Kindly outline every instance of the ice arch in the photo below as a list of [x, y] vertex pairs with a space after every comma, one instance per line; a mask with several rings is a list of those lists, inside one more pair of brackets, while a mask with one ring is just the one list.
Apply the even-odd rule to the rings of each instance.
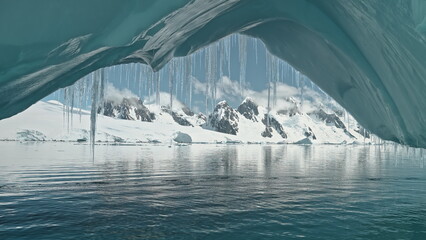
[[99, 68], [127, 62], [142, 62], [150, 65], [155, 69], [160, 69], [171, 57], [186, 55], [233, 32], [239, 32], [262, 39], [272, 53], [287, 61], [312, 79], [351, 113], [359, 122], [382, 138], [414, 146], [426, 147], [426, 40], [426, 0], [420, 0], [172, 0], [130, 0], [126, 1], [112, 0], [41, 0], [37, 1], [13, 0], [1, 0], [0, 8], [0, 119], [9, 117], [23, 110], [38, 100], [59, 88], [69, 85], [85, 75]]

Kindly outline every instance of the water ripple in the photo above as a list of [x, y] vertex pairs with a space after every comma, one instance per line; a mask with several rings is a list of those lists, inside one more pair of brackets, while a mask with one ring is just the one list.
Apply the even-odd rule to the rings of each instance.
[[[393, 149], [389, 151], [367, 147], [312, 147], [312, 153], [309, 159], [302, 158], [298, 146], [218, 146], [191, 146], [173, 149], [163, 155], [158, 149], [131, 147], [126, 147], [124, 152], [118, 147], [99, 146], [95, 163], [83, 157], [84, 147], [60, 145], [60, 149], [70, 147], [75, 154], [74, 161], [65, 160], [60, 152], [51, 150], [56, 146], [42, 145], [37, 147], [40, 155], [36, 155], [27, 163], [8, 155], [0, 174], [0, 236], [1, 240], [16, 239], [297, 239], [426, 239], [426, 171], [420, 167], [418, 158], [401, 160], [401, 153]], [[159, 154], [153, 158], [147, 151], [154, 151]], [[13, 145], [17, 151], [25, 151], [19, 145]]]

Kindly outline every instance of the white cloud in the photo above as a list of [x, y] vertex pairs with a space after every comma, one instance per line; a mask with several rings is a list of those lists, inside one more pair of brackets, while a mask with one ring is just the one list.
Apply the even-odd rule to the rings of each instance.
[[[272, 110], [288, 110], [296, 105], [287, 99], [291, 98], [294, 100], [302, 112], [309, 112], [326, 106], [326, 109], [333, 109], [331, 110], [343, 109], [335, 101], [324, 94], [308, 87], [298, 88], [281, 83], [277, 83], [276, 90], [277, 101], [275, 106], [272, 105], [273, 89], [271, 86], [271, 104]], [[268, 103], [268, 90], [265, 83], [265, 89], [258, 91], [253, 90], [246, 87], [241, 89], [238, 81], [232, 81], [228, 76], [223, 76], [216, 82], [216, 101], [226, 100], [232, 107], [238, 107], [246, 97], [250, 97], [259, 105], [266, 107]], [[204, 99], [206, 91], [206, 83], [200, 81], [192, 76], [193, 96], [192, 109], [196, 112], [201, 110], [205, 110], [205, 103]], [[106, 99], [115, 102], [121, 102], [123, 98], [135, 98], [139, 99], [139, 97], [127, 89], [120, 90], [116, 88], [109, 82], [106, 87]], [[166, 92], [160, 92], [160, 105], [166, 106], [170, 104], [170, 95]], [[185, 105], [173, 95], [173, 109], [179, 109]], [[155, 104], [155, 94], [144, 98], [144, 104]], [[209, 107], [211, 107], [210, 103], [209, 101]]]
[[109, 83], [107, 83], [105, 90], [105, 100], [110, 101], [111, 101], [118, 104], [122, 102], [123, 98], [129, 98], [127, 99], [135, 98], [139, 99], [139, 97], [130, 91], [131, 90], [125, 89], [121, 90], [114, 87], [113, 84]]
[[[302, 112], [310, 112], [321, 108], [333, 110], [343, 109], [339, 104], [325, 94], [306, 86], [299, 88], [293, 87], [283, 83], [277, 83], [276, 95], [277, 97], [276, 105], [272, 106], [272, 110], [278, 111], [279, 110], [287, 110], [294, 107], [294, 103], [288, 101], [289, 97], [293, 99]], [[238, 107], [242, 100], [250, 96], [257, 104], [266, 107], [268, 102], [268, 90], [265, 83], [265, 89], [260, 91], [253, 90], [245, 87], [242, 92], [238, 81], [234, 81], [224, 75], [217, 83], [216, 95], [217, 101], [225, 100], [234, 107]], [[206, 89], [206, 82], [200, 82], [197, 78], [193, 78], [192, 81], [194, 89], [194, 94], [205, 95]], [[271, 86], [271, 105], [272, 105], [273, 89]], [[201, 109], [204, 109], [203, 104], [201, 104]]]
[[[228, 76], [223, 76], [217, 83], [216, 95], [217, 101], [224, 100], [230, 103], [235, 105], [239, 105], [243, 99], [247, 97], [251, 97], [256, 103], [263, 106], [267, 106], [268, 96], [268, 88], [261, 91], [255, 91], [246, 87], [242, 89], [238, 81], [232, 81]], [[282, 83], [277, 83], [277, 102], [276, 109], [287, 109], [295, 105], [286, 102], [284, 99], [297, 96], [299, 94], [299, 90], [295, 88]], [[205, 95], [206, 91], [206, 83], [193, 78], [193, 85], [195, 94], [200, 94]], [[273, 90], [271, 87], [271, 99], [273, 94]]]

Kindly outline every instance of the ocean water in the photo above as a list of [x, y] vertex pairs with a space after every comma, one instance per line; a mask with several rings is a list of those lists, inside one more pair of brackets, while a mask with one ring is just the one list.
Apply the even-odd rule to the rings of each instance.
[[67, 143], [50, 143], [28, 144], [3, 141], [0, 145], [0, 239], [242, 239], [426, 239], [426, 171], [424, 167], [425, 157], [422, 150], [391, 146], [335, 146], [331, 145], [313, 146], [281, 145], [215, 145], [169, 146], [156, 145], [136, 146], [96, 146], [95, 158], [91, 159], [90, 146]]

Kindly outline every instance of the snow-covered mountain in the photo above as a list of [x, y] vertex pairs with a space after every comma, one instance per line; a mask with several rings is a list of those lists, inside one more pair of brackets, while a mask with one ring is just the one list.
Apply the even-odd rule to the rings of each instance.
[[[364, 129], [358, 126], [354, 129], [348, 129], [338, 115], [334, 112], [327, 113], [324, 109], [311, 110], [305, 113], [299, 110], [296, 104], [286, 109], [268, 112], [266, 108], [262, 106], [258, 106], [251, 98], [246, 98], [236, 110], [232, 109], [225, 101], [219, 102], [212, 114], [210, 114], [205, 127], [221, 132], [240, 136], [245, 139], [253, 138], [257, 135], [261, 136], [267, 141], [283, 141], [291, 143], [299, 142], [305, 139], [304, 143], [308, 142], [329, 143], [364, 141]], [[368, 134], [365, 134], [366, 138], [370, 138]], [[289, 98], [289, 102], [295, 102]]]
[[212, 114], [209, 115], [207, 123], [203, 126], [206, 128], [209, 128], [219, 132], [235, 135], [239, 132], [239, 128], [238, 124], [239, 120], [239, 115], [236, 110], [229, 106], [226, 101], [222, 101], [217, 104]]
[[151, 122], [155, 119], [155, 115], [149, 111], [149, 109], [144, 106], [141, 100], [137, 98], [132, 97], [130, 98], [122, 98], [121, 102], [115, 102], [111, 100], [104, 101], [103, 107], [99, 107], [98, 113], [106, 116], [111, 117], [128, 120], [137, 120], [147, 122]]
[[[266, 108], [247, 98], [234, 110], [226, 101], [219, 102], [211, 113], [207, 116], [201, 113], [196, 114], [181, 103], [176, 103], [173, 109], [153, 104], [145, 104], [140, 99], [133, 97], [124, 97], [120, 100], [106, 100], [98, 110], [98, 123], [96, 139], [101, 142], [140, 143], [146, 142], [159, 143], [170, 143], [174, 138], [181, 142], [185, 139], [189, 139], [193, 142], [208, 143], [260, 143], [264, 142], [277, 143], [301, 143], [305, 144], [318, 143], [329, 143], [333, 144], [363, 142], [370, 142], [370, 135], [361, 127], [350, 129], [345, 125], [340, 112], [334, 112], [324, 107], [304, 112], [299, 108], [293, 99], [287, 99], [291, 103], [288, 108], [268, 112]], [[88, 111], [82, 110], [79, 116], [80, 110], [76, 109], [70, 114], [64, 114], [62, 104], [56, 101], [37, 103], [27, 110], [11, 118], [0, 121], [0, 139], [5, 140], [34, 141], [83, 141], [89, 138], [90, 115]], [[71, 126], [66, 126], [69, 121]], [[69, 115], [70, 120], [65, 118]]]

